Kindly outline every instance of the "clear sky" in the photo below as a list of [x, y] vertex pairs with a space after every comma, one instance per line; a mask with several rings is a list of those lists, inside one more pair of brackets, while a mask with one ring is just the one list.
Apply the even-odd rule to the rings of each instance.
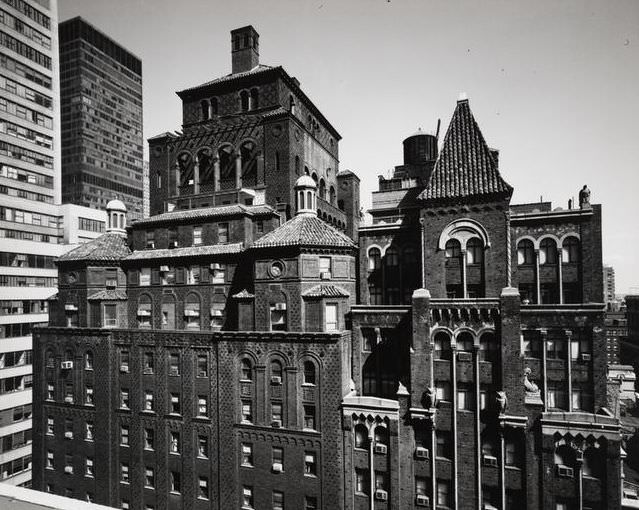
[[271, 65], [283, 65], [343, 136], [340, 146], [340, 169], [352, 169], [362, 179], [362, 204], [370, 206], [370, 192], [377, 187], [377, 177], [402, 161], [402, 140], [417, 129], [434, 130], [439, 117], [445, 131], [460, 92], [467, 92], [472, 109], [489, 145], [500, 150], [500, 171], [515, 189], [513, 204], [546, 199], [563, 208], [585, 183], [590, 186], [592, 203], [603, 203], [603, 240], [604, 262], [615, 266], [618, 292], [639, 291], [639, 158], [639, 0], [276, 0], [59, 0], [60, 21], [79, 14], [143, 60], [144, 137], [181, 128], [180, 100], [173, 92], [230, 73], [230, 30], [251, 23], [260, 34], [260, 62]]

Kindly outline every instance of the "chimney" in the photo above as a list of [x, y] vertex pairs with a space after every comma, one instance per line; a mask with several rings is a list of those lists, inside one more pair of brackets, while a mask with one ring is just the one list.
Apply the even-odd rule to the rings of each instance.
[[240, 28], [231, 31], [232, 55], [232, 73], [234, 74], [249, 71], [259, 65], [259, 35], [251, 25]]

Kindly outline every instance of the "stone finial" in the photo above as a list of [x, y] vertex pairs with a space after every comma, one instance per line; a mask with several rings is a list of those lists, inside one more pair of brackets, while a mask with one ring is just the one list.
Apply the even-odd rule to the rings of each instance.
[[585, 184], [579, 192], [579, 205], [580, 209], [591, 209], [590, 198], [591, 193], [586, 184]]

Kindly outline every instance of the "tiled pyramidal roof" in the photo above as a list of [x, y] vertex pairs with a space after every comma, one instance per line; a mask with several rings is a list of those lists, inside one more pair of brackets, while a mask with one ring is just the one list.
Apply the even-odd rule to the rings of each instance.
[[354, 248], [356, 245], [347, 235], [337, 230], [313, 214], [298, 214], [294, 218], [260, 238], [253, 244], [253, 248], [261, 248], [285, 246], [333, 247], [337, 247]]
[[442, 148], [426, 188], [420, 195], [420, 199], [446, 199], [487, 195], [511, 195], [513, 188], [503, 180], [498, 170], [497, 165], [470, 109], [468, 100], [459, 100], [446, 134]]
[[131, 254], [125, 237], [121, 235], [112, 233], [105, 233], [99, 237], [83, 244], [61, 256], [57, 259], [62, 262], [73, 261], [108, 262], [117, 262], [121, 259]]

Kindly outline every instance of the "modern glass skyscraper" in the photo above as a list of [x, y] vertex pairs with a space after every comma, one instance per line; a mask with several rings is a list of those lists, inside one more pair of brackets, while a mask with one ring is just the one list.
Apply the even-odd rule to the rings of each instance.
[[125, 203], [132, 219], [141, 218], [143, 213], [142, 79], [141, 60], [81, 18], [77, 17], [59, 24], [60, 62], [62, 145], [62, 165], [63, 201], [101, 209], [114, 197]]

